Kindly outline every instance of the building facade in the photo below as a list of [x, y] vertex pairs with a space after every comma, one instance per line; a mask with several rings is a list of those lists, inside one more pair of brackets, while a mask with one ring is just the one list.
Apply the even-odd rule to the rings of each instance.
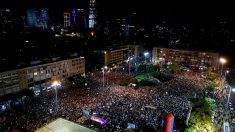
[[128, 59], [129, 48], [127, 47], [120, 47], [116, 49], [112, 49], [104, 51], [104, 65], [107, 66], [114, 64], [120, 63], [123, 62]]
[[114, 64], [118, 64], [123, 62], [126, 61], [129, 57], [133, 57], [136, 58], [141, 57], [141, 53], [143, 52], [143, 47], [140, 45], [128, 45], [124, 46], [120, 46], [118, 47], [107, 48], [104, 52], [104, 64], [105, 66], [109, 66]]
[[181, 64], [185, 64], [189, 66], [189, 68], [193, 69], [197, 69], [200, 67], [210, 67], [216, 70], [218, 66], [219, 54], [219, 53], [210, 52], [192, 51], [175, 49], [161, 48], [154, 47], [153, 49], [152, 56], [152, 62], [155, 64], [165, 64], [175, 62]]
[[63, 81], [65, 78], [70, 77], [77, 74], [84, 74], [85, 72], [85, 61], [84, 57], [79, 57], [81, 58], [76, 58], [59, 61], [50, 63], [33, 66], [24, 68], [0, 73], [0, 96], [1, 96], [5, 94], [13, 93], [19, 91], [23, 89], [29, 89], [27, 88], [34, 90], [34, 91], [41, 88], [45, 88], [50, 87], [53, 81], [58, 80]]

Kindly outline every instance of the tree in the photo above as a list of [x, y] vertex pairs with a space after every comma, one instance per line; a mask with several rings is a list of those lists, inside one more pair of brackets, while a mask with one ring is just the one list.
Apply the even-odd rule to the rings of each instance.
[[156, 71], [160, 71], [160, 67], [161, 68], [159, 64], [155, 65], [154, 64], [153, 69]]
[[234, 87], [235, 87], [235, 75], [232, 75], [228, 77], [228, 81], [231, 86]]
[[121, 79], [119, 84], [122, 86], [127, 86], [128, 84], [127, 80], [123, 78]]
[[172, 63], [169, 67], [169, 69], [170, 73], [175, 74], [180, 73], [180, 67], [178, 63]]
[[155, 84], [151, 81], [147, 80], [141, 80], [139, 83], [140, 86], [153, 86]]
[[153, 65], [154, 64], [148, 64], [150, 65], [146, 65], [146, 68], [147, 72], [154, 72], [155, 71]]
[[218, 85], [214, 82], [210, 82], [208, 86], [207, 85], [207, 89], [211, 92], [215, 91], [215, 90]]
[[215, 100], [214, 100], [210, 98], [198, 99], [200, 98], [194, 98], [196, 99], [192, 99], [193, 107], [193, 109], [189, 120], [189, 124], [188, 128], [186, 128], [185, 132], [191, 132], [204, 131], [215, 132], [215, 131], [212, 125], [212, 111], [211, 107], [215, 104]]
[[21, 92], [21, 94], [27, 96], [31, 98], [33, 98], [34, 94], [33, 90], [27, 89], [23, 89]]
[[146, 72], [146, 64], [142, 64], [144, 65], [139, 65], [137, 69], [138, 72]]
[[157, 78], [159, 74], [158, 72], [151, 72], [150, 75], [155, 78]]
[[213, 99], [208, 97], [204, 99], [207, 101], [207, 102], [210, 108], [213, 109], [216, 105], [216, 101]]
[[205, 73], [206, 79], [213, 81], [217, 79], [218, 77], [219, 79], [219, 74], [218, 74], [214, 72], [213, 72], [211, 68], [208, 68], [207, 72]]

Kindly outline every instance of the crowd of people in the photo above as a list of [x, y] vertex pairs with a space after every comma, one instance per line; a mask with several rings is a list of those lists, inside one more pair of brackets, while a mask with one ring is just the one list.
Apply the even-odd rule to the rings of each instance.
[[15, 129], [34, 131], [54, 120], [59, 117], [62, 117], [71, 121], [77, 122], [77, 120], [83, 115], [82, 110], [87, 109], [92, 110], [93, 113], [97, 113], [98, 116], [106, 120], [107, 124], [99, 129], [99, 131], [125, 131], [127, 128], [127, 123], [132, 123], [136, 125], [137, 130], [148, 131], [155, 131], [161, 128], [162, 120], [161, 116], [166, 113], [170, 113], [174, 115], [175, 119], [175, 123], [174, 127], [176, 130], [183, 131], [190, 111], [192, 107], [188, 97], [200, 97], [209, 96], [205, 89], [208, 84], [208, 82], [197, 76], [190, 76], [190, 77], [183, 75], [179, 76], [155, 86], [142, 86], [137, 88], [137, 89], [126, 86], [121, 86], [111, 82], [107, 84], [103, 88], [102, 81], [103, 81], [101, 77], [102, 73], [98, 73], [91, 76], [91, 81], [86, 86], [66, 85], [58, 90], [58, 108], [56, 108], [55, 92], [51, 90], [51, 93], [44, 93], [34, 98], [25, 100], [25, 102], [15, 107], [10, 107], [4, 112], [0, 113], [0, 129], [7, 131]]

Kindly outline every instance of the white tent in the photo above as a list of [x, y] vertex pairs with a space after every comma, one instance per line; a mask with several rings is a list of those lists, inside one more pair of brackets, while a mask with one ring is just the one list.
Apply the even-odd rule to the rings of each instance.
[[62, 118], [59, 118], [57, 119], [43, 127], [35, 131], [38, 132], [97, 132], [93, 130], [80, 125], [70, 121], [66, 120]]

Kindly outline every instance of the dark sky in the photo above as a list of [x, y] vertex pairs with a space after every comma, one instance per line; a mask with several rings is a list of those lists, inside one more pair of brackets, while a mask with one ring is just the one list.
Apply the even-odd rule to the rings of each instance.
[[[166, 0], [97, 0], [97, 6], [99, 9], [99, 11], [105, 15], [112, 14], [124, 14], [129, 11], [136, 11], [144, 16], [156, 17], [160, 16], [169, 17], [173, 16], [173, 17], [177, 16], [196, 17], [204, 17], [206, 18], [216, 16], [234, 16], [235, 8], [231, 6], [234, 5], [225, 1], [220, 1], [216, 3], [216, 1], [206, 1], [208, 2], [197, 0], [198, 1], [187, 0], [189, 1], [171, 0], [172, 1]], [[22, 10], [26, 7], [48, 7], [52, 8], [56, 10], [61, 10], [76, 7], [74, 8], [87, 7], [89, 0], [7, 0], [1, 3], [0, 7], [12, 7], [16, 9]]]

